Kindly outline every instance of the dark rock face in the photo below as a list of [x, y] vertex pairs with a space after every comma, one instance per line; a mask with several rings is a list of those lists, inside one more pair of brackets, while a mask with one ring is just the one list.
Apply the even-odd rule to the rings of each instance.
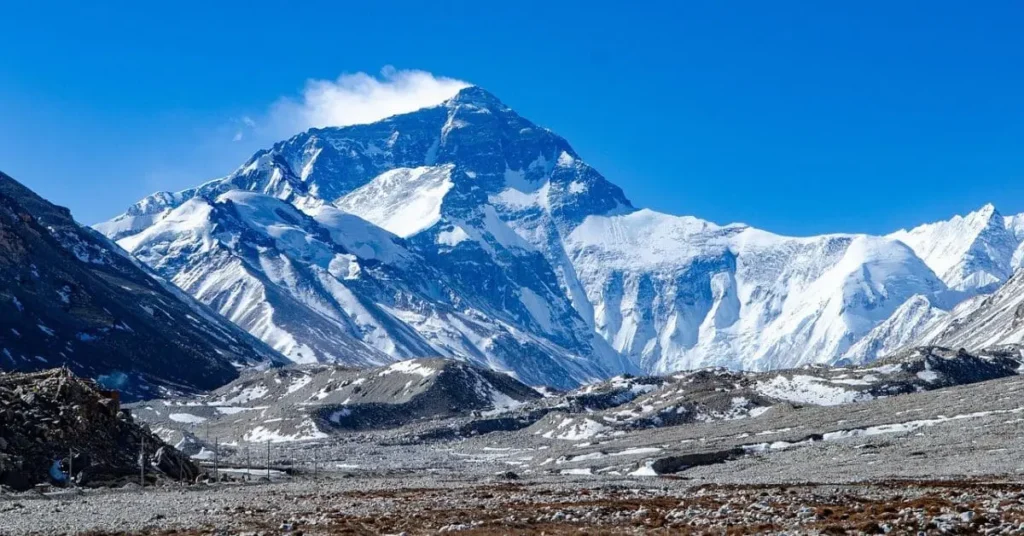
[[237, 377], [236, 367], [280, 358], [272, 350], [168, 284], [158, 280], [98, 233], [76, 224], [67, 209], [51, 204], [0, 172], [0, 326], [0, 370], [27, 371], [66, 366], [79, 375], [96, 379], [103, 385], [120, 390], [126, 398], [154, 397], [164, 391], [190, 391], [215, 388]]
[[0, 373], [0, 484], [16, 490], [24, 490], [43, 482], [63, 483], [68, 472], [78, 485], [95, 486], [139, 481], [139, 457], [144, 448], [147, 479], [151, 481], [162, 478], [192, 480], [201, 472], [188, 458], [135, 422], [128, 412], [121, 412], [116, 392], [102, 390], [95, 382], [75, 377], [67, 368], [32, 373]]
[[669, 474], [679, 472], [693, 466], [710, 465], [722, 463], [741, 457], [744, 453], [743, 449], [736, 448], [724, 450], [698, 453], [687, 455], [667, 457], [655, 460], [651, 466], [655, 473], [660, 474]]

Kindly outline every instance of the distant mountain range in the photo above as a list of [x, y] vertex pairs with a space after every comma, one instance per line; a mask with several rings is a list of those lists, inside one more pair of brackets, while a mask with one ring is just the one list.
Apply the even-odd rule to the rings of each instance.
[[[990, 344], [1019, 341], [1022, 334], [1013, 320], [1019, 284], [982, 299], [1005, 284], [1024, 261], [1024, 216], [1003, 217], [991, 204], [968, 215], [883, 236], [843, 235], [785, 237], [740, 224], [721, 226], [689, 216], [674, 216], [634, 207], [619, 188], [586, 163], [563, 138], [528, 121], [487, 92], [472, 86], [440, 105], [365, 125], [310, 130], [259, 152], [230, 175], [181, 192], [152, 194], [97, 229], [172, 283], [294, 361], [377, 365], [411, 357], [451, 357], [512, 374], [527, 384], [567, 387], [625, 372], [663, 373], [708, 366], [763, 370], [817, 363], [864, 362], [916, 342]], [[984, 340], [964, 332], [978, 333], [986, 323]]]

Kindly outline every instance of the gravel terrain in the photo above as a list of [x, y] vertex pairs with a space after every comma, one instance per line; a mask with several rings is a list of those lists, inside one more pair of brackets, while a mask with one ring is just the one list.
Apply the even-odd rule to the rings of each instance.
[[[343, 434], [306, 442], [220, 445], [217, 468], [244, 466], [247, 452], [256, 477], [262, 475], [269, 444], [273, 480], [149, 488], [143, 491], [136, 487], [41, 494], [36, 491], [0, 496], [0, 534], [242, 534], [420, 534], [458, 531], [469, 534], [650, 533], [919, 533], [1024, 533], [1024, 465], [1018, 455], [1024, 448], [1024, 377], [1013, 377], [838, 406], [778, 405], [756, 415], [735, 419], [602, 434], [570, 440], [547, 437], [530, 427], [457, 439], [425, 440], [403, 428]], [[203, 461], [212, 472], [212, 459]]]
[[811, 534], [912, 533], [1009, 534], [1024, 531], [1024, 485], [994, 481], [926, 482], [883, 481], [875, 484], [767, 486], [690, 485], [676, 479], [614, 480], [575, 479], [485, 482], [409, 476], [401, 479], [360, 478], [236, 485], [148, 490], [128, 489], [46, 497], [18, 497], [0, 501], [0, 522], [5, 534], [87, 533], [92, 534], [425, 534], [456, 532], [464, 534], [600, 534], [803, 533]]

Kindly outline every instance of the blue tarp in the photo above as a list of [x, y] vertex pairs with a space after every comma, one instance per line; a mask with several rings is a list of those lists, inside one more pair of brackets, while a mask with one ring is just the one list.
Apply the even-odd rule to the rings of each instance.
[[66, 481], [67, 477], [63, 470], [61, 468], [61, 462], [59, 459], [54, 461], [50, 469], [49, 473], [52, 480], [58, 483], [63, 483]]

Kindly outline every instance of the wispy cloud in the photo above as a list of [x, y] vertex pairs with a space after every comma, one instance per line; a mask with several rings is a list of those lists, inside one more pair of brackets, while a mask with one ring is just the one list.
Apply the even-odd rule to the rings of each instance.
[[196, 128], [191, 137], [176, 151], [169, 151], [163, 141], [150, 158], [148, 173], [143, 171], [145, 187], [154, 190], [175, 190], [197, 184], [212, 177], [223, 176], [257, 150], [313, 127], [340, 126], [373, 122], [391, 116], [438, 104], [470, 85], [464, 81], [436, 75], [420, 70], [398, 70], [389, 66], [374, 75], [361, 72], [343, 74], [334, 80], [308, 80], [301, 91], [292, 96], [283, 97], [267, 105], [265, 109], [234, 117], [217, 117], [216, 124]]
[[[262, 118], [243, 117], [240, 121], [245, 128], [258, 132], [261, 137], [280, 139], [313, 127], [342, 126], [371, 123], [387, 117], [439, 104], [470, 84], [461, 80], [440, 76], [422, 70], [399, 70], [387, 65], [377, 76], [362, 72], [341, 74], [336, 80], [308, 80], [300, 94], [294, 97], [283, 97], [272, 104]], [[246, 136], [244, 130], [238, 130], [234, 139], [239, 140]]]

